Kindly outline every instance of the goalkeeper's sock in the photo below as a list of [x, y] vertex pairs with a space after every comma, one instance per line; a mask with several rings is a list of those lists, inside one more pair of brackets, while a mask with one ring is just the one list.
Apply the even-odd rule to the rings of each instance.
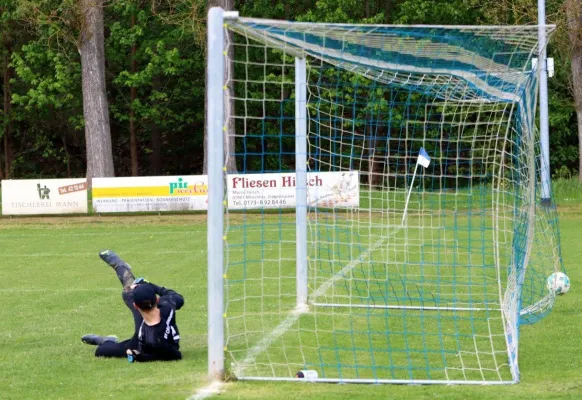
[[124, 289], [129, 290], [130, 286], [136, 280], [132, 272], [129, 264], [124, 261], [114, 252], [110, 250], [106, 250], [99, 253], [100, 258], [113, 268], [117, 275]]
[[89, 334], [85, 335], [81, 338], [82, 342], [91, 345], [100, 345], [104, 343], [105, 342], [112, 341], [110, 342], [118, 343], [118, 337], [113, 335], [106, 336], [102, 336], [94, 334]]
[[116, 268], [121, 265], [127, 266], [128, 270], [132, 268], [126, 263], [114, 252], [110, 250], [106, 250], [99, 253], [99, 257], [105, 262], [109, 265], [114, 268]]

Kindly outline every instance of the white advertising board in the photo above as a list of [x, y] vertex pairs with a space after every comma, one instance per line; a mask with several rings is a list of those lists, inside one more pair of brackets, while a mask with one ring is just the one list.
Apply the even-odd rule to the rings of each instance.
[[134, 177], [112, 178], [93, 178], [92, 201], [94, 211], [99, 213], [116, 212], [171, 211], [196, 210], [207, 210], [208, 195], [207, 176], [160, 176], [158, 177]]
[[77, 179], [38, 179], [16, 180], [4, 180], [1, 182], [2, 188], [2, 215], [32, 215], [53, 214], [88, 213], [87, 196], [87, 185], [85, 177]]
[[[295, 208], [296, 201], [295, 173], [267, 173], [263, 174], [233, 174], [227, 176], [228, 206], [230, 210], [271, 208]], [[308, 205], [313, 206], [331, 208], [346, 208], [359, 206], [359, 171], [346, 171], [344, 172], [315, 172], [307, 174], [307, 189]]]

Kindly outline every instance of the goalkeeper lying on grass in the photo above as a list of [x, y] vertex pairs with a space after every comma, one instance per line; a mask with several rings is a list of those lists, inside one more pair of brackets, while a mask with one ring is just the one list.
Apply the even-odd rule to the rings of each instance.
[[91, 334], [81, 337], [84, 343], [98, 346], [95, 353], [96, 357], [126, 357], [131, 362], [141, 362], [161, 360], [178, 360], [182, 358], [179, 348], [179, 334], [175, 314], [184, 304], [184, 300], [182, 296], [174, 291], [150, 283], [141, 278], [135, 279], [131, 271], [131, 267], [112, 251], [107, 250], [100, 253], [101, 259], [111, 266], [115, 271], [123, 287], [122, 298], [133, 314], [135, 326], [135, 332], [132, 338], [119, 343], [116, 336], [102, 336]]

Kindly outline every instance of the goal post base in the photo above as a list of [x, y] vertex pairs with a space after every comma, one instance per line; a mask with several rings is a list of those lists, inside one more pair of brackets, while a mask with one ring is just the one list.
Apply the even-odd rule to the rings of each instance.
[[301, 314], [306, 313], [310, 311], [310, 308], [308, 304], [298, 304], [293, 311], [293, 313], [297, 314]]

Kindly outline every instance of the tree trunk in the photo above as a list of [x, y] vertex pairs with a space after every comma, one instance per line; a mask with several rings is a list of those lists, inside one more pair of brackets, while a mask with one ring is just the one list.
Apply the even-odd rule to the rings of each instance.
[[393, 0], [385, 0], [384, 10], [385, 18], [385, 22], [386, 24], [390, 23], [392, 14], [393, 6]]
[[578, 105], [577, 107], [577, 128], [578, 132], [579, 148], [579, 182], [582, 183], [582, 111]]
[[[130, 136], [130, 142], [131, 162], [132, 176], [138, 176], [138, 146], [136, 129], [135, 124], [135, 112], [133, 108], [137, 95], [137, 88], [132, 85], [130, 96], [130, 118], [129, 122]], [[134, 42], [131, 49], [131, 72], [133, 76], [137, 70], [136, 51], [136, 45]], [[136, 23], [136, 16], [134, 11], [131, 18], [131, 27], [133, 28]]]
[[[231, 117], [234, 115], [234, 82], [230, 79], [226, 92], [227, 98], [232, 99], [224, 104], [224, 111], [225, 123], [227, 127], [224, 133], [224, 163], [228, 173], [236, 173], [235, 145], [234, 118]], [[204, 152], [203, 173], [208, 174], [208, 153], [206, 121], [208, 120], [208, 109], [205, 101], [205, 112], [204, 143]], [[208, 0], [208, 10], [212, 7], [220, 7], [226, 10], [232, 10], [234, 1], [232, 0]], [[229, 71], [234, 74], [234, 49], [230, 45], [227, 55], [228, 59], [225, 66], [225, 81], [227, 80]], [[225, 39], [225, 43], [232, 43], [232, 32], [228, 31]], [[206, 71], [205, 85], [207, 89], [208, 83], [208, 75]]]
[[[162, 146], [161, 141], [161, 131], [159, 125], [153, 120], [150, 128], [151, 130], [152, 153], [151, 156], [151, 171], [152, 175], [157, 176], [161, 175], [161, 150]], [[155, 92], [161, 90], [161, 84], [159, 76], [154, 76], [152, 80], [152, 87]]]
[[577, 121], [579, 145], [579, 181], [582, 182], [582, 0], [568, 0], [566, 3], [566, 9], [568, 25], [568, 31], [571, 47], [571, 61], [572, 81], [573, 93], [575, 101], [575, 105], [577, 116]]
[[2, 165], [0, 162], [0, 180], [4, 179], [4, 177]]
[[5, 66], [3, 78], [3, 84], [4, 106], [3, 110], [4, 114], [3, 132], [4, 138], [4, 149], [5, 165], [4, 169], [5, 173], [4, 178], [7, 179], [11, 176], [11, 166], [13, 158], [12, 128], [11, 111], [11, 93], [10, 80], [12, 76], [12, 69], [9, 65], [11, 52], [9, 47], [5, 46], [4, 64]]
[[104, 48], [103, 0], [80, 0], [84, 19], [84, 28], [81, 34], [80, 48], [82, 75], [83, 109], [84, 113], [87, 159], [87, 176], [89, 183], [93, 177], [107, 177], [114, 176], [114, 172], [108, 104], [106, 94]]
[[62, 139], [64, 152], [65, 152], [65, 156], [67, 171], [67, 177], [70, 178], [72, 177], [70, 165], [70, 154], [68, 148], [65, 134], [63, 133]]

